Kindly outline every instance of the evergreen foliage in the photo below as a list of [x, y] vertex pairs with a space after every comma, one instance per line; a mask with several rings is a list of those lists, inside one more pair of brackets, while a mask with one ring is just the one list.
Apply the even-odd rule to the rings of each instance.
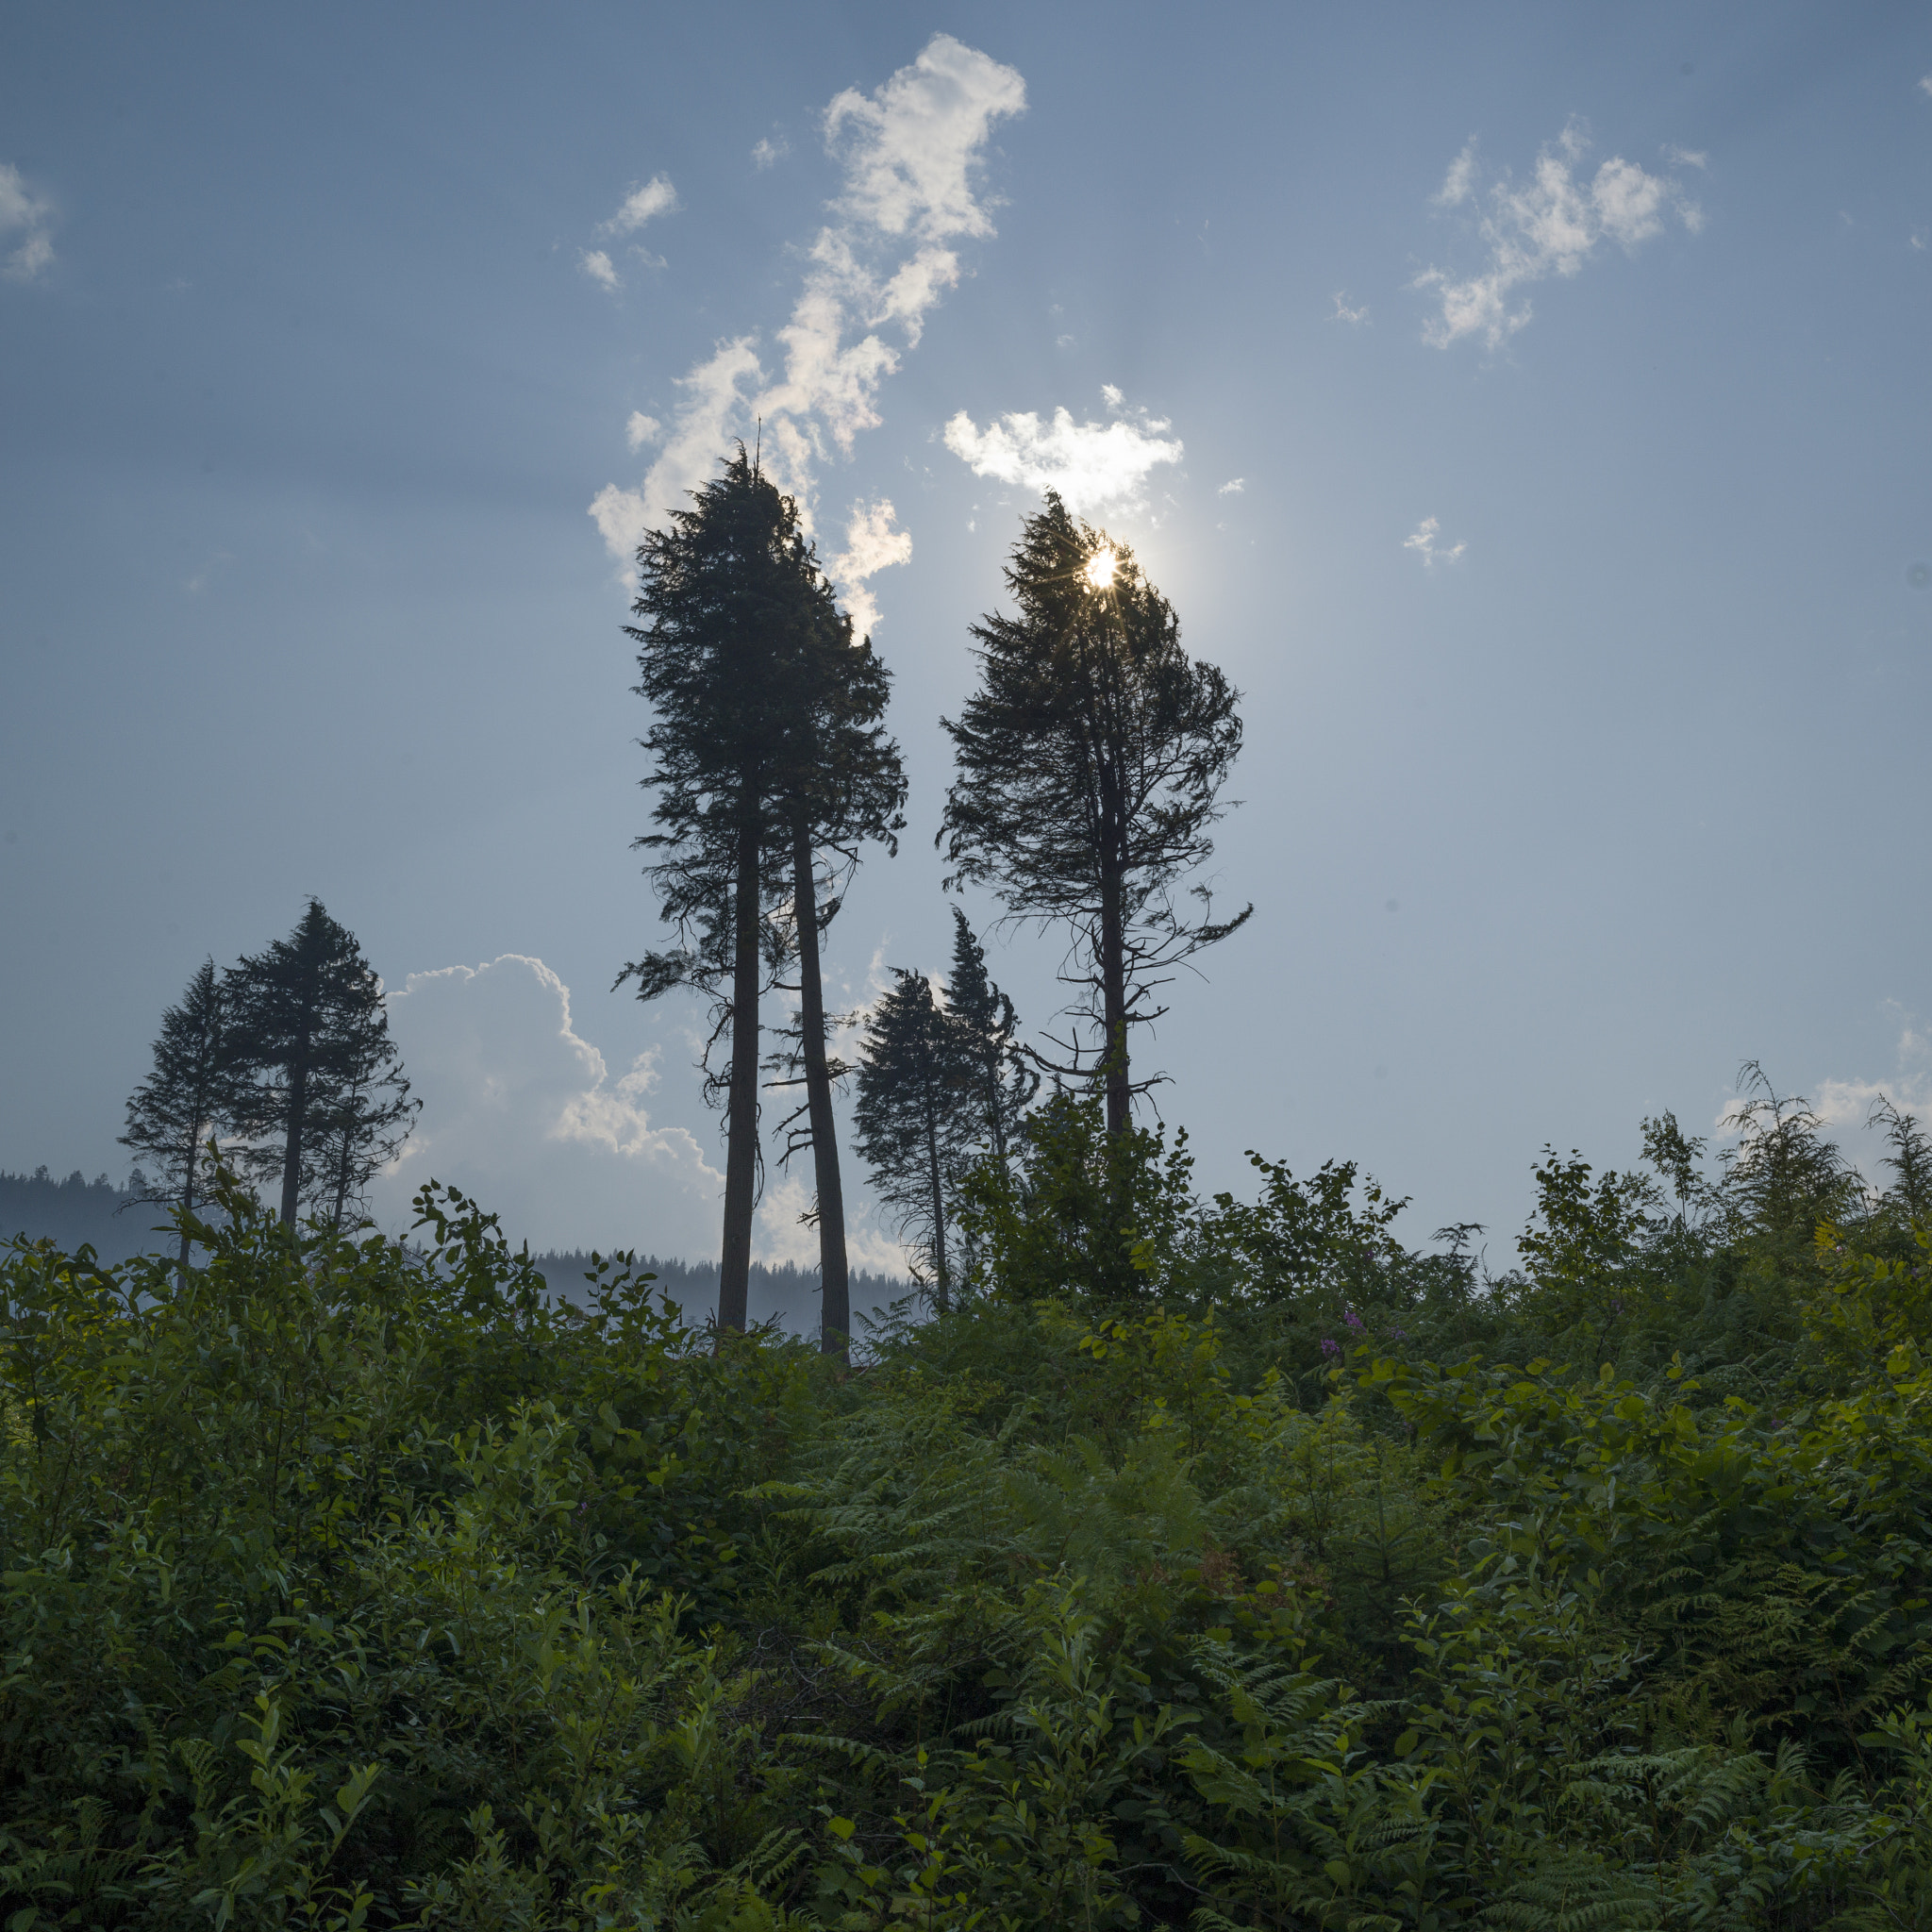
[[292, 1226], [303, 1200], [327, 1202], [336, 1223], [406, 1136], [416, 1110], [388, 1030], [380, 981], [354, 937], [312, 897], [292, 933], [229, 970], [223, 991], [226, 1114], [240, 1141], [235, 1156], [249, 1173], [279, 1181], [280, 1219]]
[[1131, 1074], [1130, 1029], [1152, 1024], [1165, 1008], [1151, 1004], [1176, 966], [1239, 927], [1253, 909], [1216, 923], [1205, 884], [1191, 887], [1201, 916], [1184, 915], [1174, 891], [1212, 856], [1211, 827], [1226, 808], [1220, 796], [1241, 741], [1237, 693], [1218, 669], [1186, 656], [1174, 609], [1141, 575], [1130, 551], [1071, 515], [1052, 491], [1042, 511], [1026, 519], [1005, 574], [1018, 614], [988, 614], [973, 629], [982, 679], [956, 720], [941, 720], [953, 741], [958, 770], [937, 840], [954, 869], [951, 879], [990, 885], [1015, 920], [1065, 927], [1072, 941], [1065, 976], [1080, 992], [1059, 1074], [1103, 1081], [1110, 1134], [1128, 1128], [1131, 1099], [1154, 1081]]
[[970, 1080], [968, 1108], [974, 1143], [984, 1147], [997, 1164], [1004, 1166], [1017, 1143], [1021, 1119], [1041, 1085], [1039, 1074], [1031, 1069], [1020, 1045], [1018, 1019], [1012, 1001], [990, 979], [983, 948], [962, 910], [954, 907], [955, 941], [952, 969], [946, 987], [946, 1008]]
[[824, 1345], [841, 1352], [848, 1322], [842, 1200], [837, 1170], [818, 940], [838, 908], [818, 887], [821, 853], [852, 865], [864, 840], [894, 841], [905, 787], [897, 748], [881, 724], [890, 679], [866, 641], [855, 645], [791, 500], [775, 490], [741, 445], [735, 458], [639, 547], [641, 587], [629, 635], [639, 647], [640, 694], [649, 702], [654, 830], [636, 840], [677, 944], [626, 965], [617, 978], [647, 1001], [678, 987], [701, 991], [712, 1005], [712, 1044], [729, 1033], [730, 1056], [722, 1071], [706, 1060], [708, 1091], [726, 1100], [727, 1147], [720, 1323], [743, 1327], [758, 1166], [759, 1000], [791, 957], [798, 960], [802, 1004], [796, 1058], [803, 1070], [822, 1238]]
[[980, 1251], [948, 1314], [881, 1328], [861, 1374], [784, 1338], [685, 1328], [629, 1256], [593, 1261], [583, 1306], [564, 1305], [475, 1203], [428, 1188], [411, 1243], [279, 1219], [221, 1176], [185, 1273], [172, 1252], [117, 1266], [16, 1242], [0, 1278], [0, 1904], [13, 1927], [375, 1926], [787, 1928], [1203, 1927], [1841, 1928], [1919, 1926], [1932, 1914], [1932, 1235], [1910, 1212], [1912, 1129], [1895, 1124], [1890, 1184], [1793, 1241], [1790, 1202], [1838, 1168], [1809, 1109], [1787, 1101], [1751, 1116], [1753, 1145], [1711, 1174], [1669, 1117], [1645, 1124], [1657, 1180], [1546, 1154], [1521, 1270], [1483, 1278], [1456, 1236], [1446, 1255], [1406, 1248], [1397, 1203], [1344, 1162], [1304, 1177], [1258, 1158], [1253, 1198], [1195, 1193], [1184, 1137], [1108, 1133], [1098, 1101], [1060, 1096], [1028, 1116], [1010, 1168], [988, 1161], [973, 1183]]
[[855, 1142], [866, 1161], [877, 1200], [894, 1218], [902, 1240], [908, 1243], [939, 1310], [949, 1307], [953, 1262], [948, 1251], [949, 1201], [970, 1142], [971, 1120], [965, 1106], [972, 1074], [960, 1040], [924, 975], [902, 969], [870, 1013], [858, 1050], [858, 1089], [854, 1116]]
[[1024, 1110], [1040, 1085], [1017, 1045], [1018, 1021], [1011, 1000], [989, 978], [983, 949], [957, 907], [953, 972], [941, 1001], [923, 975], [903, 970], [869, 1016], [860, 1045], [854, 1127], [880, 1203], [895, 1215], [901, 1239], [910, 1241], [936, 1307], [949, 1307], [953, 1279], [972, 1264], [971, 1246], [955, 1255], [952, 1236], [966, 1172], [982, 1154], [1002, 1174], [1019, 1139]]
[[[153, 1070], [129, 1099], [121, 1143], [152, 1165], [152, 1176], [144, 1171], [141, 1200], [177, 1208], [191, 1218], [202, 1206], [201, 1180], [209, 1142], [233, 1116], [236, 1074], [228, 1040], [224, 989], [210, 958], [196, 970], [179, 1004], [164, 1010], [160, 1031], [153, 1049]], [[189, 1257], [186, 1233], [181, 1236], [179, 1265], [185, 1271]]]

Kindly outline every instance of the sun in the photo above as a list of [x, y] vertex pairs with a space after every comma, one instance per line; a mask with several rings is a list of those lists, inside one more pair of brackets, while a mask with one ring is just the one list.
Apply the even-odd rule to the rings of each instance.
[[1103, 549], [1095, 552], [1086, 563], [1083, 574], [1090, 587], [1096, 591], [1111, 588], [1116, 573], [1116, 555], [1111, 549]]

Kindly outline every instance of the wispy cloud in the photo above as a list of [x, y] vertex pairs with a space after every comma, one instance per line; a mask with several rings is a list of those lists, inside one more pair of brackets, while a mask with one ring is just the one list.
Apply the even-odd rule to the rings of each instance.
[[[1444, 208], [1473, 207], [1478, 212], [1478, 233], [1488, 251], [1487, 268], [1462, 280], [1432, 266], [1411, 285], [1436, 293], [1441, 310], [1424, 328], [1424, 340], [1439, 348], [1477, 334], [1494, 349], [1531, 320], [1531, 304], [1516, 299], [1521, 289], [1551, 276], [1574, 277], [1606, 239], [1630, 251], [1660, 232], [1672, 213], [1693, 234], [1703, 225], [1703, 215], [1674, 176], [1655, 175], [1615, 155], [1585, 180], [1575, 172], [1591, 143], [1581, 124], [1573, 120], [1554, 145], [1541, 151], [1530, 181], [1519, 188], [1506, 171], [1486, 188], [1474, 140], [1452, 163], [1434, 203]], [[1702, 167], [1707, 158], [1671, 150], [1682, 163]]]
[[868, 635], [879, 624], [879, 608], [865, 581], [882, 569], [908, 562], [912, 552], [912, 536], [896, 525], [896, 511], [891, 500], [882, 497], [872, 504], [855, 503], [847, 524], [845, 550], [828, 559], [825, 568], [834, 580], [845, 587], [846, 607], [858, 635]]
[[763, 138], [757, 142], [751, 152], [754, 166], [760, 171], [769, 169], [789, 153], [789, 144], [781, 138], [775, 141], [770, 138]]
[[1919, 89], [1932, 98], [1932, 73], [1922, 76], [1918, 83]]
[[675, 211], [679, 206], [675, 191], [671, 181], [661, 174], [631, 190], [616, 214], [599, 226], [598, 233], [605, 236], [621, 237], [631, 235], [657, 217]]
[[1040, 492], [1054, 489], [1076, 516], [1144, 508], [1146, 478], [1157, 466], [1180, 460], [1184, 444], [1164, 436], [1171, 423], [1138, 410], [1125, 412], [1121, 391], [1107, 384], [1102, 391], [1113, 422], [1075, 422], [1066, 408], [1056, 408], [1049, 422], [1033, 411], [1005, 413], [981, 430], [963, 409], [945, 424], [944, 442], [974, 474]]
[[1223, 484], [1217, 491], [1218, 495], [1224, 495], [1242, 493], [1245, 488], [1245, 478], [1236, 477]]
[[[921, 336], [925, 314], [963, 272], [953, 243], [994, 234], [988, 203], [977, 192], [977, 175], [993, 124], [1024, 109], [1026, 89], [1020, 74], [942, 33], [870, 95], [847, 89], [829, 103], [824, 120], [824, 143], [842, 164], [841, 191], [829, 207], [830, 217], [805, 251], [808, 270], [788, 323], [774, 333], [785, 358], [781, 375], [767, 375], [755, 332], [725, 339], [678, 383], [684, 398], [641, 490], [607, 486], [590, 508], [612, 553], [627, 561], [641, 534], [708, 476], [734, 436], [748, 437], [762, 417], [766, 470], [813, 516], [817, 467], [836, 455], [849, 458], [858, 434], [879, 424], [878, 391]], [[860, 580], [841, 579], [849, 602]]]
[[1416, 554], [1425, 568], [1431, 568], [1437, 562], [1454, 563], [1459, 560], [1466, 551], [1466, 543], [1460, 541], [1451, 547], [1438, 547], [1441, 529], [1439, 520], [1432, 516], [1423, 520], [1412, 534], [1404, 540], [1403, 548]]
[[615, 292], [623, 287], [608, 254], [600, 250], [585, 250], [580, 253], [579, 267], [588, 277], [608, 291]]
[[31, 191], [17, 167], [0, 162], [0, 242], [10, 242], [4, 262], [4, 272], [9, 279], [25, 282], [36, 279], [55, 259], [50, 232], [54, 211], [50, 201]]
[[1333, 297], [1334, 308], [1330, 319], [1357, 326], [1368, 324], [1370, 319], [1370, 311], [1366, 304], [1358, 308], [1350, 308], [1345, 301], [1345, 291], [1337, 291]]
[[636, 451], [658, 440], [663, 433], [661, 424], [655, 418], [641, 411], [633, 411], [626, 424], [625, 429], [626, 441], [631, 450]]
[[[1932, 1035], [1895, 1001], [1885, 1003], [1899, 1027], [1893, 1074], [1890, 1079], [1827, 1078], [1818, 1084], [1813, 1110], [1828, 1124], [1840, 1129], [1863, 1128], [1871, 1120], [1874, 1104], [1884, 1100], [1924, 1124], [1932, 1121]], [[1889, 1186], [1892, 1177], [1882, 1167], [1886, 1150], [1877, 1133], [1845, 1135], [1840, 1146], [1875, 1187]], [[1722, 1124], [1729, 1128], [1735, 1103]]]

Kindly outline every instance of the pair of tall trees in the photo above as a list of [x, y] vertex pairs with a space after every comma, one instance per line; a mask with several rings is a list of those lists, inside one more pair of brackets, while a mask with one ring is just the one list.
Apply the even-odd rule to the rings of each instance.
[[[654, 830], [637, 841], [677, 942], [623, 969], [643, 1000], [689, 988], [711, 1001], [707, 1091], [726, 1101], [727, 1150], [719, 1324], [743, 1326], [758, 1167], [759, 1000], [797, 962], [796, 1058], [803, 1069], [821, 1244], [824, 1346], [842, 1352], [849, 1313], [842, 1207], [818, 944], [865, 840], [895, 849], [907, 788], [897, 746], [882, 726], [890, 676], [837, 607], [793, 502], [774, 489], [741, 445], [734, 459], [639, 547], [639, 694], [650, 701]], [[1180, 964], [1241, 926], [1253, 908], [1216, 922], [1206, 886], [1191, 887], [1200, 910], [1184, 913], [1175, 892], [1211, 857], [1223, 787], [1241, 741], [1237, 695], [1220, 670], [1186, 657], [1173, 608], [1145, 581], [1130, 551], [1072, 515], [1053, 493], [1026, 523], [1005, 576], [1019, 610], [974, 625], [982, 681], [949, 731], [958, 767], [938, 839], [954, 868], [947, 883], [989, 885], [1014, 922], [1066, 925], [1073, 940], [1062, 974], [1078, 991], [1058, 1059], [1030, 1056], [1058, 1080], [1098, 1081], [1111, 1135], [1130, 1128], [1132, 1101], [1159, 1076], [1133, 1072], [1130, 1035], [1161, 1016], [1156, 996]], [[952, 1078], [950, 1019], [908, 974], [885, 1002], [861, 1134], [886, 1195], [921, 1225], [932, 1268], [945, 1270], [945, 1129], [933, 1104], [898, 1116], [886, 1107], [877, 1057], [923, 1069], [904, 1091], [934, 1095]]]
[[940, 1311], [948, 1308], [959, 1265], [950, 1235], [958, 1189], [965, 1169], [978, 1157], [1006, 1161], [1040, 1077], [1022, 1056], [1013, 1002], [990, 980], [984, 952], [962, 911], [956, 908], [953, 970], [941, 999], [924, 974], [903, 969], [869, 1016], [858, 1051], [855, 1135], [881, 1202], [898, 1217], [899, 1232], [916, 1253]]
[[[725, 1100], [727, 1143], [719, 1325], [742, 1329], [746, 1319], [753, 1216], [759, 1176], [760, 1000], [795, 965], [799, 1003], [793, 1057], [802, 1070], [821, 1250], [823, 1346], [842, 1355], [850, 1319], [843, 1202], [833, 1111], [820, 948], [861, 845], [872, 839], [895, 851], [906, 788], [898, 748], [882, 724], [891, 677], [837, 604], [793, 500], [777, 491], [741, 444], [734, 459], [639, 547], [640, 591], [628, 634], [639, 646], [640, 693], [652, 705], [647, 787], [655, 789], [654, 829], [636, 840], [677, 943], [627, 964], [618, 977], [646, 1001], [683, 987], [709, 1000], [713, 1024], [706, 1058], [708, 1091]], [[729, 1042], [723, 1068], [712, 1061], [720, 1041]]]
[[[377, 1171], [395, 1156], [418, 1110], [389, 1034], [380, 981], [353, 936], [313, 898], [291, 934], [221, 974], [208, 959], [196, 972], [178, 1004], [165, 1010], [149, 1076], [130, 1097], [122, 1142], [154, 1164], [147, 1198], [192, 1213], [205, 1197], [208, 1141], [225, 1137], [242, 1170], [278, 1186], [281, 1220], [291, 1225], [305, 1200], [339, 1227]], [[179, 1260], [185, 1271], [190, 1241], [183, 1234]]]

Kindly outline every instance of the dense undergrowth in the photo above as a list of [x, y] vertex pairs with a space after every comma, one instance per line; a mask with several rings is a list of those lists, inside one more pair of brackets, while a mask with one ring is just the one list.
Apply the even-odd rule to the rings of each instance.
[[1806, 1116], [1767, 1103], [1715, 1181], [1668, 1121], [1646, 1128], [1658, 1182], [1548, 1158], [1523, 1272], [1485, 1281], [1462, 1250], [1419, 1257], [1393, 1237], [1395, 1206], [1341, 1166], [1303, 1181], [1262, 1162], [1256, 1200], [1194, 1198], [1184, 1145], [1106, 1141], [1079, 1107], [1045, 1108], [1018, 1175], [981, 1174], [968, 1220], [976, 1291], [953, 1314], [880, 1329], [852, 1371], [780, 1336], [694, 1333], [622, 1264], [601, 1267], [586, 1313], [559, 1303], [473, 1203], [428, 1191], [416, 1245], [283, 1230], [231, 1188], [192, 1270], [15, 1245], [0, 1272], [0, 1884], [8, 1932], [44, 1926], [883, 1927], [1794, 1927], [1932, 1924], [1932, 1375], [1924, 1142], [1895, 1123], [1893, 1187], [1867, 1196]]

